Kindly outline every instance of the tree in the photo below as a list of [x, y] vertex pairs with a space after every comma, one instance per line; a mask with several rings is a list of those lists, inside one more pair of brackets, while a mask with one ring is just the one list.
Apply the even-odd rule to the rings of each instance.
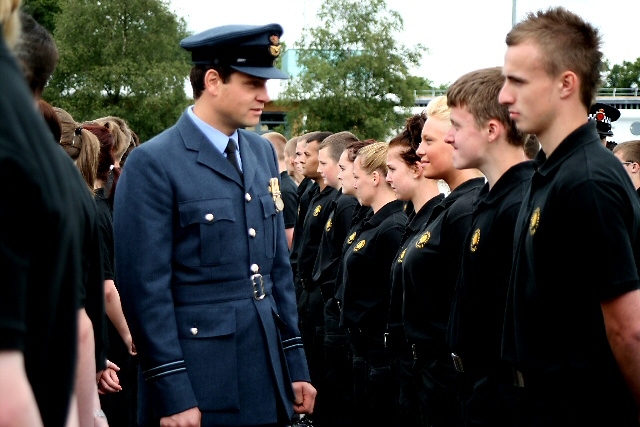
[[389, 135], [402, 127], [415, 102], [415, 89], [429, 83], [409, 75], [410, 67], [419, 65], [424, 47], [419, 44], [412, 48], [408, 48], [396, 42], [393, 34], [403, 29], [403, 20], [397, 11], [388, 10], [385, 0], [325, 0], [317, 15], [322, 24], [317, 27], [304, 30], [300, 41], [294, 44], [302, 72], [288, 82], [278, 102], [287, 108], [287, 122], [291, 130], [296, 133], [319, 130], [336, 132], [347, 130], [362, 138], [386, 139]]
[[615, 88], [636, 88], [640, 87], [640, 57], [634, 62], [625, 61], [620, 65], [616, 64], [611, 67], [606, 76], [604, 82], [604, 87]]
[[61, 11], [56, 18], [56, 29], [54, 36], [59, 49], [60, 61], [50, 83], [44, 93], [44, 98], [53, 105], [65, 109], [79, 122], [111, 115], [124, 119], [139, 136], [141, 141], [145, 141], [174, 123], [189, 103], [184, 87], [190, 69], [188, 53], [179, 46], [179, 41], [188, 35], [185, 21], [171, 13], [166, 0], [60, 0]]
[[43, 26], [53, 34], [55, 31], [55, 21], [56, 17], [61, 11], [60, 0], [23, 0], [22, 5], [22, 10], [32, 16], [39, 24]]

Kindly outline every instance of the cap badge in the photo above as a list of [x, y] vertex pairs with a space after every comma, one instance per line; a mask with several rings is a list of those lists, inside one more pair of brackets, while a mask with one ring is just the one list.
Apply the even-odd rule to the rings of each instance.
[[271, 44], [269, 47], [269, 51], [271, 55], [275, 58], [279, 56], [281, 52], [281, 48], [279, 40], [279, 36], [275, 35], [271, 35], [269, 38]]
[[416, 242], [415, 247], [419, 249], [422, 249], [430, 239], [430, 231], [428, 231], [426, 232], [420, 236], [419, 240]]
[[605, 117], [604, 109], [599, 109], [596, 114], [596, 118], [598, 121], [602, 121], [606, 118]]
[[475, 252], [477, 249], [479, 244], [480, 238], [480, 228], [476, 229], [472, 237], [470, 246], [471, 252]]
[[540, 209], [539, 207], [534, 210], [534, 211], [531, 217], [530, 222], [529, 231], [531, 235], [535, 234], [539, 226], [540, 218]]

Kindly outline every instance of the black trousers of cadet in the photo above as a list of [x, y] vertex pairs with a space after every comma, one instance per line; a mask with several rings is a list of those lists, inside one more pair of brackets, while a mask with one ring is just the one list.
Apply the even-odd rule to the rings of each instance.
[[313, 414], [308, 418], [312, 419], [315, 427], [330, 426], [325, 422], [330, 410], [327, 406], [327, 394], [324, 390], [325, 366], [324, 329], [324, 301], [319, 287], [312, 285], [311, 281], [301, 280], [302, 288], [298, 302], [299, 324], [308, 366], [312, 383], [318, 392], [316, 398]]
[[378, 425], [393, 426], [397, 425], [397, 419], [396, 404], [398, 396], [398, 379], [392, 375], [390, 355], [383, 343], [383, 332], [373, 336], [351, 331], [349, 333], [350, 344], [353, 355], [353, 379], [354, 409], [358, 418], [357, 425]]
[[414, 363], [414, 373], [416, 380], [417, 391], [420, 401], [423, 427], [458, 427], [462, 420], [460, 397], [463, 383], [463, 379], [460, 372], [456, 371], [450, 356], [446, 353], [438, 357], [417, 358]]
[[325, 304], [325, 336], [324, 340], [325, 348], [325, 394], [327, 398], [328, 416], [329, 425], [339, 427], [355, 427], [356, 421], [354, 408], [353, 383], [353, 363], [347, 334], [345, 329], [339, 326], [340, 316], [340, 311], [335, 299], [330, 297]]

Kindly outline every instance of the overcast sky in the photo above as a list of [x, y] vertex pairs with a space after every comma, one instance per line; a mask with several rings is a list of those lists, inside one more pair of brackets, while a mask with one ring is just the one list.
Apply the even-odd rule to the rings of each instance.
[[[409, 47], [421, 42], [429, 50], [423, 55], [422, 66], [413, 73], [433, 81], [436, 85], [450, 83], [466, 72], [480, 68], [502, 65], [506, 47], [504, 39], [512, 24], [512, 10], [514, 0], [387, 0], [388, 9], [399, 11], [404, 21], [404, 32], [397, 34], [397, 41]], [[172, 11], [185, 19], [189, 30], [195, 33], [220, 25], [233, 24], [266, 24], [274, 22], [281, 24], [284, 30], [282, 39], [290, 49], [299, 38], [305, 26], [318, 26], [316, 14], [324, 0], [279, 0], [275, 1], [259, 0], [170, 0]], [[554, 1], [516, 0], [516, 21], [521, 20], [527, 12], [560, 5], [580, 15], [599, 28], [603, 36], [603, 52], [611, 64], [619, 64], [625, 61], [633, 62], [640, 57], [640, 39], [634, 29], [640, 16], [640, 0], [570, 0]]]

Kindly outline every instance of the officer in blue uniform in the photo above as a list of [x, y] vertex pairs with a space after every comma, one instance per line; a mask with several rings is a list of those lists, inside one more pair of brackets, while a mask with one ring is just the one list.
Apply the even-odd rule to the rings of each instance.
[[242, 128], [256, 125], [268, 99], [266, 80], [289, 78], [272, 64], [280, 52], [281, 25], [272, 24], [263, 26], [231, 25], [214, 28], [181, 40], [181, 47], [191, 52], [194, 65], [190, 74], [195, 102], [172, 127], [132, 151], [118, 185], [114, 210], [116, 264], [123, 306], [140, 358], [139, 426], [150, 426], [171, 420], [175, 426], [285, 426], [294, 413], [312, 413], [316, 392], [311, 383], [299, 331], [294, 287], [284, 227], [277, 158], [269, 141]]

